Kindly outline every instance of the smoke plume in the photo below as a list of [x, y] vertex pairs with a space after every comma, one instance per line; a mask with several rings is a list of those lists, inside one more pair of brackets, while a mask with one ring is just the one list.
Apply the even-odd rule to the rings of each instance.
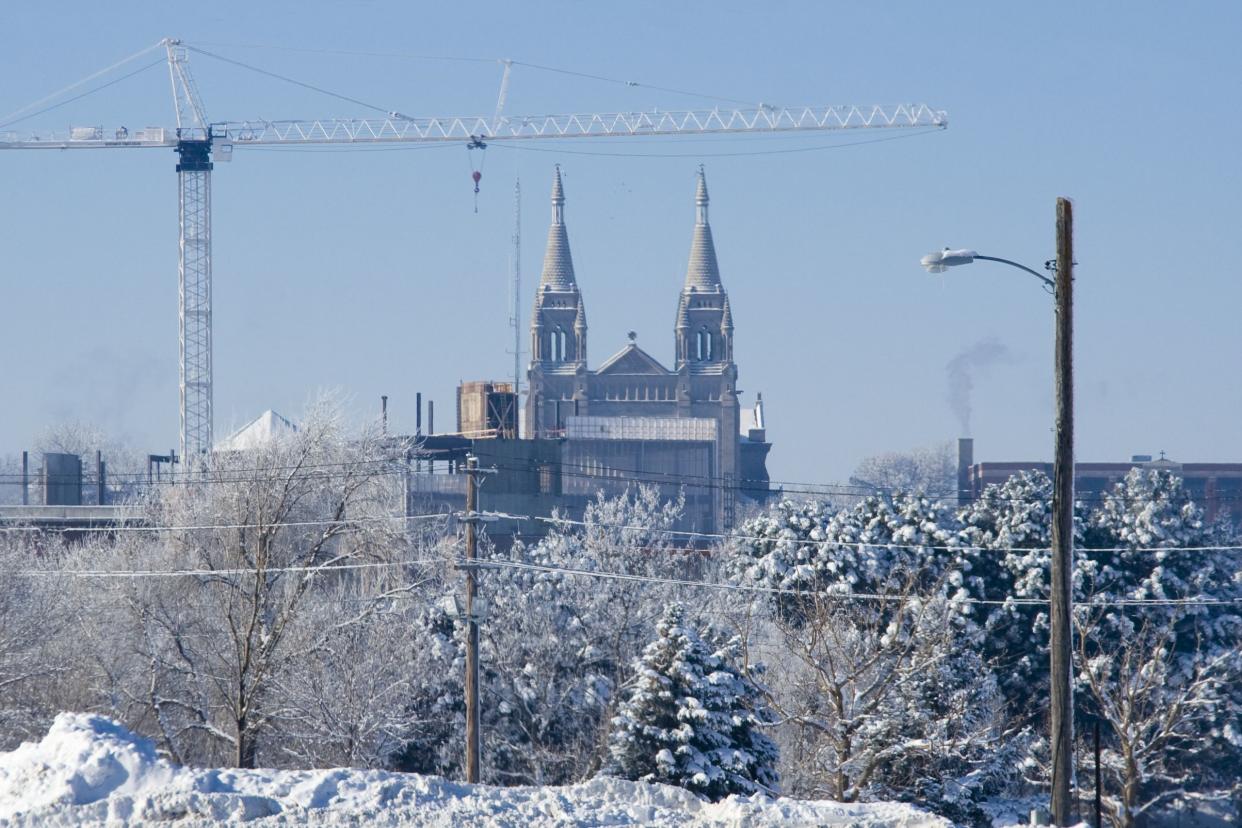
[[1010, 361], [1013, 355], [1006, 346], [997, 339], [993, 337], [978, 341], [952, 358], [946, 365], [947, 381], [947, 400], [959, 423], [962, 436], [971, 436], [972, 393], [976, 377], [992, 364]]

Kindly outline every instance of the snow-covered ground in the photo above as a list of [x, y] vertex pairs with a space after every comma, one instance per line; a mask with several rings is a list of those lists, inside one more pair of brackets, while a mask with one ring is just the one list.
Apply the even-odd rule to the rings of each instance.
[[67, 713], [59, 715], [45, 737], [0, 756], [0, 824], [17, 826], [144, 825], [173, 822], [180, 827], [246, 822], [253, 825], [372, 826], [563, 826], [636, 824], [654, 826], [906, 826], [910, 828], [948, 828], [948, 821], [901, 803], [849, 804], [733, 797], [711, 805], [678, 788], [601, 778], [571, 787], [501, 788], [461, 784], [435, 777], [347, 769], [304, 771], [194, 769], [174, 765], [158, 757], [152, 744], [105, 717]]

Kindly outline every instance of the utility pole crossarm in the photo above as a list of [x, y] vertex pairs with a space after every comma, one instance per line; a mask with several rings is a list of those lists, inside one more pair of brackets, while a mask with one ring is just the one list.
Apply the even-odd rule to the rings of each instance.
[[[759, 107], [751, 109], [666, 110], [515, 116], [460, 116], [416, 118], [393, 113], [387, 118], [229, 121], [210, 124], [212, 141], [246, 145], [296, 144], [465, 142], [477, 137], [499, 140], [656, 136], [662, 135], [762, 133], [907, 128], [946, 128], [948, 115], [923, 104], [886, 106]], [[102, 127], [84, 127], [61, 133], [21, 136], [15, 133], [0, 133], [0, 149], [72, 149], [176, 146], [176, 130], [151, 128], [127, 136], [122, 129], [106, 130]]]

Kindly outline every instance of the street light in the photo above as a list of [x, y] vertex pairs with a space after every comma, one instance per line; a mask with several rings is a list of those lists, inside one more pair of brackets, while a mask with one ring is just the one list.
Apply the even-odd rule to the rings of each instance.
[[[941, 251], [925, 255], [921, 260], [921, 265], [930, 273], [943, 273], [950, 267], [967, 264], [980, 260], [1000, 262], [1022, 270], [1034, 276], [1040, 280], [1049, 288], [1055, 291], [1055, 281], [1026, 266], [1008, 259], [982, 255], [973, 250], [966, 249], [952, 250], [946, 247]], [[1051, 260], [1044, 265], [1049, 270], [1055, 272], [1056, 269]]]
[[1038, 278], [1055, 296], [1056, 319], [1055, 368], [1056, 418], [1052, 510], [1053, 514], [1050, 598], [1050, 720], [1052, 763], [1052, 813], [1055, 826], [1067, 826], [1073, 824], [1070, 791], [1073, 748], [1073, 708], [1071, 662], [1071, 579], [1073, 555], [1073, 508], [1074, 492], [1073, 467], [1072, 270], [1072, 205], [1068, 199], [1058, 197], [1056, 219], [1057, 260], [1047, 262], [1044, 266], [1055, 274], [1055, 281], [1026, 266], [1007, 259], [981, 255], [970, 249], [945, 250], [922, 257], [921, 263], [930, 273], [942, 273], [950, 267], [969, 264], [979, 260], [999, 262], [1017, 268]]

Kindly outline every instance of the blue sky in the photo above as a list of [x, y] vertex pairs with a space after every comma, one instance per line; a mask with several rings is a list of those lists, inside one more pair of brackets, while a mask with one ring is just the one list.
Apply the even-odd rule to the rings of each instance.
[[[948, 131], [882, 142], [856, 143], [896, 133], [711, 141], [572, 143], [488, 149], [477, 216], [464, 147], [386, 152], [238, 152], [214, 174], [216, 432], [223, 434], [269, 407], [294, 416], [318, 389], [344, 390], [362, 417], [388, 393], [395, 428], [412, 428], [415, 390], [437, 400], [446, 427], [456, 382], [511, 373], [508, 287], [513, 179], [523, 178], [523, 319], [542, 259], [552, 164], [563, 164], [571, 245], [588, 312], [592, 365], [621, 348], [630, 329], [655, 357], [671, 362], [673, 316], [690, 242], [696, 165], [706, 164], [722, 278], [731, 295], [744, 403], [763, 391], [774, 448], [768, 465], [775, 479], [812, 482], [845, 479], [862, 456], [957, 438], [963, 429], [947, 400], [947, 364], [978, 345], [1003, 354], [975, 374], [970, 422], [978, 459], [1049, 458], [1051, 454], [1052, 318], [1050, 298], [1020, 272], [981, 263], [933, 278], [917, 267], [921, 254], [948, 244], [1038, 265], [1053, 254], [1055, 197], [1070, 196], [1076, 205], [1078, 457], [1111, 461], [1163, 450], [1184, 461], [1242, 460], [1238, 260], [1242, 260], [1237, 41], [1242, 7], [1229, 3], [536, 3], [278, 2], [260, 3], [42, 3], [9, 7], [0, 31], [0, 114], [15, 110], [165, 36], [411, 115], [491, 113], [501, 72], [495, 63], [334, 54], [344, 51], [513, 59], [640, 83], [638, 87], [516, 67], [506, 108], [511, 114], [713, 105], [713, 101], [654, 90], [651, 85], [781, 104], [925, 102], [950, 113]], [[171, 150], [0, 153], [5, 185], [0, 204], [0, 337], [6, 403], [0, 416], [0, 454], [29, 447], [45, 424], [70, 417], [97, 422], [147, 451], [176, 445], [176, 178]], [[368, 111], [194, 54], [191, 62], [212, 120], [369, 115]], [[159, 67], [13, 128], [172, 124], [167, 74]]]

